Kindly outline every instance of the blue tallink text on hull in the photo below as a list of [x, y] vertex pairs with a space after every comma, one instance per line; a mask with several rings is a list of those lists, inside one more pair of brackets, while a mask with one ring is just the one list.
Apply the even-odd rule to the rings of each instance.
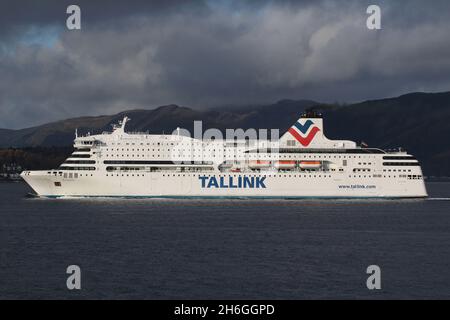
[[266, 177], [252, 177], [244, 176], [232, 177], [234, 176], [216, 178], [215, 176], [210, 177], [204, 176], [198, 176], [201, 183], [201, 188], [234, 188], [238, 189], [245, 188], [266, 188], [265, 181]]

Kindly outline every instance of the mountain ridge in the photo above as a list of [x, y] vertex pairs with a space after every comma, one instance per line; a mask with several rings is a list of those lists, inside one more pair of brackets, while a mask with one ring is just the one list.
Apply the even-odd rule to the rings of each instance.
[[111, 129], [111, 124], [116, 123], [126, 115], [132, 119], [127, 125], [127, 130], [155, 133], [170, 133], [178, 127], [193, 131], [193, 121], [203, 120], [203, 130], [214, 128], [222, 130], [233, 128], [280, 129], [281, 135], [293, 124], [306, 109], [316, 109], [324, 113], [325, 134], [332, 139], [349, 139], [359, 142], [364, 141], [371, 146], [385, 149], [403, 147], [418, 158], [423, 164], [425, 172], [430, 175], [443, 175], [450, 176], [450, 143], [447, 138], [450, 134], [450, 92], [432, 93], [415, 92], [395, 97], [342, 105], [334, 104], [324, 104], [310, 100], [296, 100], [284, 99], [271, 104], [244, 106], [240, 108], [230, 108], [206, 110], [198, 110], [172, 104], [158, 107], [154, 109], [138, 109], [123, 111], [113, 115], [81, 117], [57, 121], [39, 126], [16, 130], [0, 129], [0, 147], [7, 148], [70, 146], [73, 142], [75, 128], [81, 134], [89, 132], [100, 133]]

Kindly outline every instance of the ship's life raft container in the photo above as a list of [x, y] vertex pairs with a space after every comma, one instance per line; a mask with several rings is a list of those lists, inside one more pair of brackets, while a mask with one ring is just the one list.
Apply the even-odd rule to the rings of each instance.
[[252, 169], [258, 169], [269, 168], [271, 166], [271, 162], [270, 161], [260, 160], [256, 160], [254, 161], [250, 161], [249, 164], [249, 168]]
[[299, 163], [299, 167], [302, 169], [316, 169], [320, 168], [322, 164], [321, 161], [300, 161]]
[[293, 169], [295, 168], [297, 163], [296, 161], [286, 160], [279, 160], [281, 161], [277, 161], [274, 163], [274, 167], [278, 169], [283, 169], [287, 170], [289, 169]]

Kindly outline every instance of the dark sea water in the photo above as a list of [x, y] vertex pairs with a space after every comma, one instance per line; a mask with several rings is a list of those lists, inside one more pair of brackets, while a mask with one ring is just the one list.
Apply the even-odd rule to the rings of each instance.
[[[362, 298], [366, 299], [397, 298], [450, 298], [450, 183], [429, 183], [428, 188], [431, 198], [427, 200], [294, 201], [290, 200], [176, 200], [64, 199], [56, 200], [26, 199], [25, 194], [30, 191], [24, 183], [0, 183], [0, 299], [20, 298], [47, 299], [53, 298], [176, 299], [259, 299]], [[82, 274], [82, 290], [70, 292], [66, 287], [66, 267], [73, 264], [80, 265]], [[382, 290], [370, 292], [366, 286], [366, 267], [374, 264], [381, 267]]]

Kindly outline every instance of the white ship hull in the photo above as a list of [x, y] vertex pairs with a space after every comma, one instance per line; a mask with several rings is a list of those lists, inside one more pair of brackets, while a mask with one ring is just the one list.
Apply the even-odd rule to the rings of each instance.
[[[364, 178], [344, 178], [332, 175], [314, 174], [263, 174], [259, 175], [235, 174], [182, 174], [143, 173], [138, 176], [115, 176], [96, 174], [75, 179], [62, 179], [58, 176], [50, 175], [45, 171], [35, 171], [30, 174], [23, 175], [24, 180], [42, 197], [171, 197], [175, 198], [184, 197], [213, 198], [306, 198], [423, 198], [428, 196], [423, 180], [415, 180], [399, 179], [395, 182], [388, 178], [379, 178], [371, 180]], [[216, 183], [210, 183], [211, 177], [215, 178]], [[244, 176], [249, 183], [244, 185]], [[59, 182], [62, 186], [55, 186], [55, 182]], [[249, 185], [253, 177], [253, 186]]]

